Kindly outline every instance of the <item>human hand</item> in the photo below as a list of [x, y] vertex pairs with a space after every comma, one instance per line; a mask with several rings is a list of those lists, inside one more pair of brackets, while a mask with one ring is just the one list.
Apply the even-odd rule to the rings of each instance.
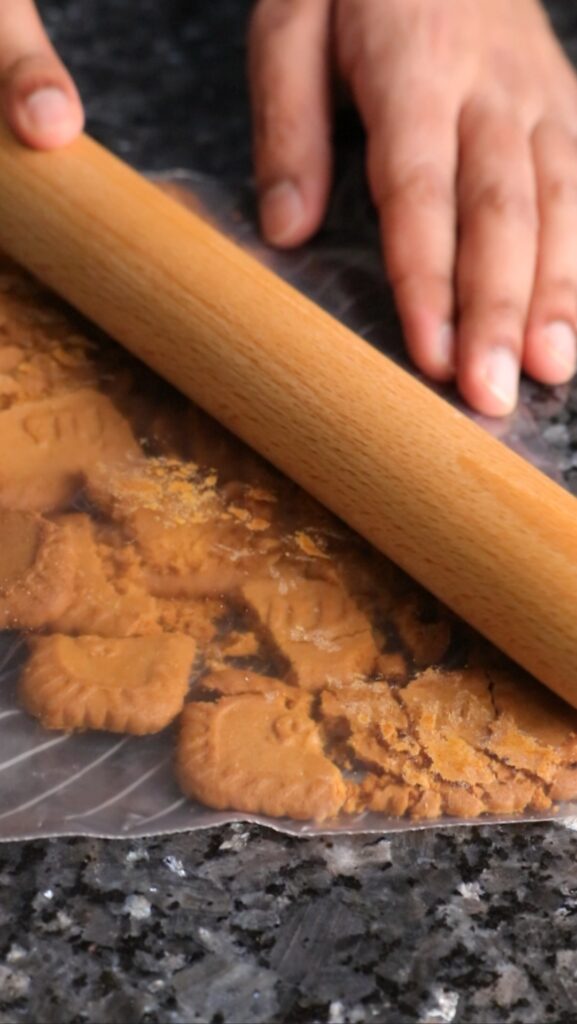
[[32, 0], [0, 0], [0, 103], [6, 120], [17, 137], [29, 146], [40, 149], [51, 149], [67, 144], [82, 131], [84, 120], [82, 105], [74, 83], [52, 47]]
[[258, 0], [249, 38], [249, 72], [254, 120], [254, 148], [262, 230], [268, 241], [283, 248], [300, 244], [317, 229], [325, 212], [331, 177], [331, 70], [333, 62], [350, 90], [367, 130], [367, 175], [380, 222], [384, 257], [411, 358], [424, 373], [439, 382], [455, 377], [463, 397], [473, 408], [494, 417], [510, 412], [516, 404], [520, 367], [543, 384], [567, 382], [577, 368], [577, 79], [536, 0]]

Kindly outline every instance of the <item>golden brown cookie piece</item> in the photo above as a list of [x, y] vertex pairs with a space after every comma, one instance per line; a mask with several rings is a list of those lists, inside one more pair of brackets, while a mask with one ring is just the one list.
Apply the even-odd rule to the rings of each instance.
[[492, 729], [487, 749], [504, 763], [520, 773], [528, 773], [534, 782], [539, 781], [543, 784], [552, 784], [550, 798], [557, 792], [556, 780], [563, 778], [563, 772], [577, 760], [577, 713], [513, 665], [505, 670], [488, 669], [493, 698], [498, 717]]
[[226, 607], [221, 600], [211, 598], [197, 599], [169, 599], [157, 598], [155, 600], [158, 616], [158, 622], [163, 632], [178, 632], [192, 637], [204, 651], [217, 635], [219, 621], [226, 612]]
[[88, 634], [109, 637], [126, 637], [160, 633], [159, 612], [155, 599], [148, 594], [139, 560], [132, 548], [124, 543], [118, 549], [105, 541], [111, 539], [109, 534], [100, 539], [98, 526], [83, 513], [62, 516], [59, 521], [70, 533], [75, 551], [76, 570], [73, 586], [73, 598], [65, 610], [52, 621], [54, 631], [76, 635]]
[[195, 654], [195, 644], [190, 638], [177, 635], [123, 639], [106, 639], [94, 636], [72, 637], [57, 635], [33, 639], [32, 653], [21, 678], [20, 695], [25, 709], [40, 720], [45, 728], [70, 731], [92, 729], [139, 735], [157, 732], [165, 728], [181, 710], [188, 687], [188, 681]]
[[52, 622], [65, 611], [73, 597], [73, 582], [76, 569], [76, 551], [70, 531], [35, 514], [0, 509], [0, 629], [32, 629], [41, 628]]
[[0, 342], [0, 374], [8, 374], [16, 370], [25, 358], [25, 350], [19, 346]]
[[222, 656], [231, 659], [238, 659], [251, 657], [255, 657], [259, 652], [260, 646], [257, 636], [252, 632], [240, 632], [233, 630], [227, 633], [220, 645], [220, 649]]
[[243, 694], [222, 698], [215, 703], [189, 703], [183, 711], [177, 747], [176, 762], [177, 779], [185, 794], [215, 808], [267, 814], [277, 817], [287, 816], [300, 820], [314, 819], [322, 822], [337, 815], [346, 797], [346, 786], [339, 771], [324, 754], [318, 729], [308, 714], [308, 702], [304, 695], [289, 697], [281, 692]]
[[523, 772], [528, 772], [545, 782], [552, 782], [560, 766], [560, 756], [558, 751], [541, 743], [533, 737], [519, 730], [511, 716], [502, 716], [493, 725], [490, 739], [487, 743], [487, 750], [498, 757], [503, 763]]
[[[14, 402], [23, 403], [51, 398], [60, 393], [95, 387], [98, 382], [98, 372], [96, 366], [90, 362], [86, 351], [87, 343], [81, 338], [82, 348], [76, 341], [77, 336], [71, 335], [66, 341], [66, 345], [43, 338], [38, 347], [29, 347], [23, 351], [23, 358], [10, 372], [10, 379], [13, 385], [11, 396]], [[0, 352], [0, 364], [2, 359]]]
[[105, 396], [91, 389], [85, 389], [35, 402], [24, 402], [0, 413], [0, 443], [2, 447], [2, 458], [0, 462], [0, 507], [29, 511], [50, 511], [66, 506], [77, 491], [86, 468], [99, 463], [109, 464], [139, 456], [139, 449], [128, 424]]
[[163, 458], [147, 459], [144, 465], [129, 466], [100, 476], [94, 474], [89, 482], [88, 493], [99, 509], [122, 526], [127, 538], [134, 544], [144, 563], [151, 593], [164, 598], [184, 598], [217, 597], [235, 590], [256, 570], [261, 570], [279, 544], [254, 531], [232, 514], [216, 490], [216, 476], [199, 472], [197, 466]]
[[[319, 708], [328, 745], [341, 766], [356, 769], [363, 769], [396, 783], [403, 783], [417, 792], [436, 784], [422, 756], [422, 749], [408, 731], [408, 717], [396, 698], [392, 689], [386, 683], [359, 681], [323, 690], [320, 696]], [[362, 809], [362, 788], [358, 792], [359, 800], [358, 809]]]
[[[528, 809], [536, 809], [541, 805], [545, 796], [545, 788], [538, 781], [511, 768], [501, 762], [495, 761], [494, 768], [496, 782], [483, 788], [482, 798], [486, 812], [493, 814], [512, 814], [521, 813]], [[549, 797], [549, 807], [551, 802]]]
[[349, 794], [346, 809], [350, 813], [359, 813], [368, 810], [392, 817], [401, 817], [407, 814], [416, 798], [416, 790], [391, 776], [368, 773], [359, 785], [350, 784]]
[[549, 794], [552, 800], [557, 801], [574, 801], [577, 797], [577, 765], [559, 768], [554, 777]]
[[[458, 672], [441, 672], [433, 669], [423, 673], [399, 693], [411, 719], [412, 727], [430, 762], [432, 772], [445, 783], [469, 787], [465, 803], [461, 792], [442, 787], [447, 813], [458, 815], [459, 797], [466, 817], [471, 817], [475, 801], [471, 799], [471, 793], [489, 813], [512, 813], [526, 809], [543, 810], [551, 805], [551, 798], [547, 793], [547, 786], [556, 777], [562, 758], [561, 750], [544, 740], [571, 743], [571, 728], [550, 717], [556, 703], [555, 698], [532, 711], [523, 707], [531, 698], [531, 688], [516, 687], [514, 672], [500, 675], [501, 703], [496, 699], [494, 670], [486, 671], [477, 666]], [[518, 727], [524, 721], [525, 729]]]
[[200, 687], [206, 692], [217, 693], [223, 696], [233, 696], [241, 694], [284, 694], [291, 702], [296, 703], [302, 702], [302, 706], [308, 710], [310, 703], [308, 696], [275, 678], [261, 675], [255, 672], [229, 668], [219, 671], [210, 673], [201, 679]]
[[393, 651], [385, 651], [378, 655], [376, 666], [376, 672], [386, 680], [398, 682], [405, 679], [408, 675], [408, 668], [406, 660], [404, 656], [401, 652]]
[[360, 675], [370, 674], [376, 663], [378, 652], [369, 621], [339, 583], [320, 580], [309, 580], [286, 573], [252, 580], [242, 587], [242, 600], [257, 618], [267, 638], [292, 665], [293, 676], [300, 686], [308, 690], [320, 689], [332, 681], [348, 682]]
[[495, 706], [498, 713], [514, 721], [516, 728], [532, 737], [539, 742], [556, 749], [567, 762], [577, 761], [577, 711], [558, 698], [534, 679], [512, 665], [507, 670], [489, 669], [487, 674], [491, 682], [491, 688]]
[[473, 745], [483, 748], [488, 739], [490, 727], [495, 718], [495, 711], [491, 695], [489, 676], [481, 669], [469, 669], [446, 672], [434, 668], [421, 673], [404, 688], [399, 690], [399, 697], [417, 728], [432, 736], [440, 734], [445, 729], [457, 730], [460, 737]]

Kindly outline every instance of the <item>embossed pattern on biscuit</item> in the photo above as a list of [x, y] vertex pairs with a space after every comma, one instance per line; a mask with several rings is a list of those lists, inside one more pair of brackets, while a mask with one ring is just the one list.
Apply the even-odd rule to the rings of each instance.
[[0, 629], [35, 629], [45, 627], [65, 611], [73, 597], [73, 582], [76, 569], [76, 552], [71, 533], [67, 528], [53, 523], [36, 514], [0, 509]]
[[76, 555], [76, 570], [73, 586], [73, 599], [62, 613], [53, 620], [52, 628], [58, 632], [74, 635], [91, 634], [106, 637], [126, 637], [160, 633], [161, 629], [158, 621], [159, 611], [155, 599], [147, 592], [139, 561], [131, 547], [124, 545], [120, 553], [106, 543], [98, 543], [97, 526], [85, 514], [71, 514], [60, 517], [59, 522], [63, 524], [71, 535]]
[[188, 687], [190, 671], [195, 657], [195, 644], [191, 638], [178, 635], [121, 639], [105, 639], [93, 636], [73, 637], [56, 634], [31, 641], [32, 653], [21, 678], [20, 693], [23, 706], [47, 728], [67, 731], [92, 729], [140, 735], [158, 732], [166, 727], [181, 710]]
[[186, 794], [219, 809], [229, 808], [252, 813], [263, 813], [278, 817], [288, 816], [301, 820], [312, 819], [324, 821], [337, 815], [346, 798], [346, 787], [338, 768], [324, 755], [318, 729], [308, 714], [309, 701], [296, 694], [293, 700], [275, 689], [270, 692], [241, 694], [222, 698], [215, 703], [191, 703], [185, 706], [181, 717], [176, 756], [176, 773], [180, 786]]
[[0, 436], [2, 440], [2, 459], [0, 463], [0, 507], [20, 510], [45, 512], [61, 508], [70, 502], [78, 488], [87, 466], [100, 463], [112, 463], [139, 456], [140, 452], [129, 425], [107, 397], [92, 389], [83, 389], [39, 401], [18, 404], [0, 413]]
[[286, 573], [278, 576], [252, 580], [242, 587], [242, 597], [278, 649], [291, 663], [294, 677], [303, 688], [309, 690], [318, 690], [332, 680], [347, 682], [359, 675], [371, 674], [379, 653], [368, 619], [338, 582], [311, 580]]

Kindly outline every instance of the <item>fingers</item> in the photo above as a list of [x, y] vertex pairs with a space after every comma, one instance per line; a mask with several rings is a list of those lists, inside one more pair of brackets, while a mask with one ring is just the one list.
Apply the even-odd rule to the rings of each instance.
[[455, 180], [457, 149], [452, 114], [442, 97], [416, 89], [384, 106], [360, 102], [368, 117], [368, 169], [371, 189], [379, 214], [385, 263], [411, 357], [422, 371], [435, 380], [448, 380], [454, 375], [455, 343], [453, 324], [453, 272], [455, 253]]
[[458, 385], [465, 399], [477, 410], [487, 415], [498, 416], [510, 412], [516, 404], [526, 318], [534, 278], [537, 244], [537, 203], [531, 149], [526, 130], [511, 112], [470, 107], [464, 110], [461, 123], [461, 155], [458, 192], [460, 240], [456, 279], [458, 310]]
[[[449, 380], [454, 374], [455, 343], [453, 325], [453, 277], [455, 253], [455, 183], [457, 159], [457, 107], [440, 64], [427, 65], [428, 48], [412, 50], [408, 43], [394, 45], [395, 39], [403, 40], [402, 25], [391, 28], [382, 8], [380, 21], [368, 22], [368, 8], [359, 3], [355, 9], [359, 20], [356, 33], [337, 20], [340, 31], [340, 65], [352, 91], [367, 132], [367, 169], [372, 196], [379, 215], [384, 259], [410, 355], [420, 369], [435, 380]], [[403, 13], [392, 5], [388, 15]]]
[[537, 177], [540, 220], [540, 238], [538, 262], [526, 336], [524, 367], [527, 373], [544, 383], [557, 384], [567, 381], [575, 372], [577, 357], [577, 146], [566, 130], [550, 121], [540, 123], [533, 135], [533, 151]]
[[329, 79], [329, 0], [260, 0], [253, 16], [249, 37], [249, 76], [253, 117], [254, 155], [262, 232], [270, 243], [283, 247], [298, 245], [317, 229], [325, 210], [330, 183], [331, 161]]
[[68, 143], [82, 130], [84, 118], [80, 98], [72, 80], [53, 49], [31, 0], [1, 0], [0, 5], [0, 102], [8, 124], [21, 140], [34, 148], [51, 149]]

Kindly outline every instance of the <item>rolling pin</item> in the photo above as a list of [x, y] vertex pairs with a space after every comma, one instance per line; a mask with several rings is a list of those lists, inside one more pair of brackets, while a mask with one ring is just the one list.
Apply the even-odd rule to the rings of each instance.
[[577, 707], [577, 501], [547, 478], [193, 214], [86, 136], [62, 151], [45, 153], [26, 150], [4, 128], [0, 129], [0, 247], [318, 499], [484, 635], [571, 704]]

